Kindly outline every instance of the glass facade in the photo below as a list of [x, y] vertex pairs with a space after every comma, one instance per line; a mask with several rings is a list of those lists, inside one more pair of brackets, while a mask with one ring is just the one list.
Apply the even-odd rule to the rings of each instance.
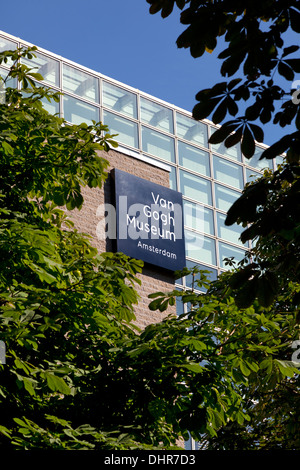
[[[101, 121], [108, 125], [111, 134], [118, 134], [116, 139], [122, 147], [121, 152], [133, 152], [170, 166], [170, 187], [183, 193], [187, 265], [191, 266], [198, 265], [202, 268], [210, 270], [213, 279], [222, 271], [228, 269], [226, 258], [234, 257], [238, 260], [242, 258], [249, 245], [243, 246], [239, 238], [241, 230], [239, 226], [228, 227], [224, 224], [226, 212], [234, 201], [239, 197], [245, 184], [260, 175], [264, 167], [273, 168], [276, 162], [258, 160], [263, 148], [257, 146], [255, 157], [249, 160], [243, 156], [239, 145], [226, 149], [223, 144], [213, 145], [208, 144], [209, 137], [217, 128], [209, 121], [198, 122], [193, 119], [190, 113], [118, 82], [46, 51], [39, 50], [35, 59], [28, 64], [44, 77], [44, 83], [52, 89], [64, 93], [59, 103], [44, 103], [50, 112], [58, 113], [71, 123]], [[0, 31], [0, 50], [13, 49], [22, 45], [28, 45]], [[178, 287], [190, 289], [192, 283], [188, 277], [178, 282]], [[1, 77], [6, 75], [10, 64], [3, 64], [0, 70]]]

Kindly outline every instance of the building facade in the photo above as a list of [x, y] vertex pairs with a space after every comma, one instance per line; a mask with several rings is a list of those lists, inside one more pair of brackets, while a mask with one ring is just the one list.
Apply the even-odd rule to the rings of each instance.
[[[276, 161], [259, 161], [264, 146], [257, 146], [254, 157], [249, 161], [242, 155], [240, 145], [236, 145], [228, 149], [221, 145], [209, 145], [208, 140], [217, 127], [207, 120], [195, 121], [189, 112], [119, 82], [40, 48], [30, 63], [44, 78], [43, 84], [63, 93], [59, 103], [43, 103], [50, 113], [58, 113], [69, 122], [75, 124], [83, 122], [101, 121], [109, 127], [111, 134], [117, 134], [118, 148], [103, 156], [110, 161], [110, 169], [116, 168], [178, 192], [182, 193], [184, 226], [186, 267], [197, 266], [210, 271], [210, 279], [215, 279], [219, 273], [227, 269], [225, 259], [231, 256], [240, 261], [250, 245], [243, 245], [239, 239], [242, 228], [238, 226], [225, 227], [226, 212], [241, 193], [245, 184], [258, 176], [265, 166], [275, 169]], [[102, 251], [111, 249], [109, 242], [96, 235], [100, 216], [97, 210], [99, 206], [111, 201], [112, 182], [109, 178], [103, 190], [84, 189], [85, 203], [83, 209], [74, 215], [77, 228], [92, 235], [94, 244]], [[174, 274], [147, 264], [142, 274], [141, 301], [136, 312], [141, 326], [160, 319], [159, 314], [148, 312], [148, 294], [156, 291], [167, 290], [174, 287]], [[32, 44], [0, 31], [0, 51]], [[191, 280], [188, 276], [175, 282], [176, 288], [191, 289]], [[9, 64], [0, 67], [0, 76], [6, 76], [9, 68]], [[177, 307], [179, 314], [183, 311], [180, 302]], [[7, 86], [18, 86], [12, 81]]]

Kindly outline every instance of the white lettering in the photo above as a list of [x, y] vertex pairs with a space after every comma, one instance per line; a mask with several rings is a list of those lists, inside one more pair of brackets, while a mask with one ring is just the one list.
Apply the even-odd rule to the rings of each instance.
[[172, 201], [167, 200], [163, 198], [160, 198], [160, 195], [155, 196], [152, 191], [151, 193], [152, 197], [155, 204], [155, 205], [159, 205], [164, 208], [166, 208], [169, 210], [174, 210], [174, 205]]
[[[155, 205], [145, 205], [138, 203], [128, 207], [127, 196], [120, 196], [118, 207], [118, 235], [117, 232], [117, 212], [115, 208], [112, 204], [103, 204], [99, 205], [96, 212], [96, 216], [100, 219], [96, 226], [96, 235], [99, 240], [111, 239], [117, 239], [123, 240], [129, 238], [135, 240], [139, 238], [144, 239], [152, 238], [153, 239], [166, 239], [174, 242], [178, 239], [182, 239], [183, 235], [182, 212], [181, 205], [177, 204], [173, 205], [175, 212], [171, 212], [161, 206]], [[168, 204], [170, 202], [160, 198], [160, 202]], [[157, 200], [159, 195], [155, 196], [152, 192], [152, 199]]]
[[175, 219], [170, 213], [170, 211], [164, 211], [159, 210], [159, 206], [155, 205], [147, 205], [143, 206], [143, 211], [144, 215], [148, 218], [151, 217], [152, 221], [161, 221], [163, 225], [171, 225], [175, 226]]
[[158, 248], [153, 245], [150, 245], [146, 243], [142, 243], [141, 241], [138, 241], [137, 246], [138, 248], [152, 252], [163, 256], [168, 258], [176, 260], [178, 258], [177, 257], [176, 253], [171, 252], [165, 249]]
[[155, 197], [152, 191], [151, 193], [152, 197], [155, 204], [158, 204], [159, 197], [159, 193], [155, 199]]

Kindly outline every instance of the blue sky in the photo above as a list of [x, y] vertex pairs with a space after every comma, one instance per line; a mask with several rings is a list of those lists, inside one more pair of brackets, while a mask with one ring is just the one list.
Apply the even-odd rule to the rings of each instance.
[[[178, 49], [175, 41], [184, 28], [179, 21], [179, 11], [175, 10], [169, 18], [163, 19], [158, 15], [149, 15], [149, 4], [144, 0], [89, 0], [85, 2], [77, 0], [52, 0], [48, 2], [41, 0], [15, 0], [12, 4], [6, 1], [1, 5], [0, 16], [0, 30], [4, 31], [64, 57], [175, 105], [190, 111], [196, 103], [195, 94], [201, 89], [211, 86], [220, 79], [219, 71], [220, 63], [215, 54], [206, 54], [204, 58], [194, 59], [190, 56], [189, 50]], [[277, 138], [281, 132], [269, 126], [269, 131], [265, 132], [267, 145]]]

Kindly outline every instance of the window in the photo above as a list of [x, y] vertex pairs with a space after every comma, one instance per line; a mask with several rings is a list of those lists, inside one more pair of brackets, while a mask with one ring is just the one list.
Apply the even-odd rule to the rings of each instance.
[[213, 165], [214, 163], [214, 177], [221, 182], [239, 189], [243, 189], [243, 176], [242, 167], [231, 162], [216, 156], [214, 156]]
[[195, 203], [189, 201], [183, 200], [184, 224], [185, 225], [198, 231], [214, 235], [213, 211], [210, 209]]
[[191, 170], [202, 174], [206, 176], [210, 176], [209, 154], [208, 153], [197, 148], [179, 141], [178, 145], [179, 165]]
[[[205, 273], [205, 277], [206, 276], [208, 280], [213, 281], [217, 279], [217, 270], [207, 266], [200, 264], [187, 260], [186, 265], [186, 267], [190, 269], [194, 267], [198, 267], [200, 270], [209, 271], [209, 273]], [[185, 277], [185, 281], [186, 287], [192, 288], [193, 286], [193, 275], [191, 274], [190, 274]], [[195, 281], [200, 280], [200, 274], [198, 274], [194, 276], [194, 287], [194, 288], [198, 288], [196, 283]], [[204, 290], [203, 286], [200, 290]]]
[[[0, 52], [3, 52], [7, 50], [14, 50], [16, 49], [17, 45], [16, 43], [12, 41], [2, 37], [0, 37]], [[13, 61], [10, 59], [8, 59], [7, 63], [3, 65], [5, 65], [9, 67], [13, 64]]]
[[177, 191], [177, 184], [176, 171], [176, 167], [173, 167], [172, 165], [170, 173], [169, 178], [170, 189]]
[[203, 123], [197, 121], [192, 118], [177, 112], [176, 115], [176, 122], [177, 134], [179, 137], [189, 141], [197, 143], [207, 148], [208, 148], [208, 142], [207, 125]]
[[219, 242], [219, 250], [220, 266], [225, 269], [230, 269], [231, 267], [230, 266], [226, 266], [225, 261], [226, 258], [230, 258], [232, 257], [234, 258], [236, 262], [238, 262], [243, 259], [245, 254], [245, 250], [240, 249], [227, 244], [222, 242]]
[[60, 103], [53, 100], [53, 99], [49, 102], [46, 98], [42, 98], [41, 102], [42, 101], [44, 109], [48, 112], [53, 115], [55, 114], [59, 114], [60, 108]]
[[64, 118], [68, 121], [74, 124], [79, 124], [83, 122], [87, 123], [88, 125], [92, 124], [92, 119], [99, 123], [99, 108], [95, 107], [77, 99], [66, 95], [65, 94], [63, 98], [64, 114]]
[[[211, 144], [211, 147], [213, 152], [217, 152], [230, 158], [237, 161], [241, 161], [241, 153], [240, 144], [238, 144], [228, 148], [224, 145], [224, 142], [222, 142], [218, 144]], [[211, 128], [211, 134], [213, 134], [214, 133], [216, 129], [215, 128]]]
[[3, 52], [7, 50], [15, 50], [17, 46], [18, 45], [14, 42], [8, 39], [1, 37], [0, 38], [0, 52]]
[[176, 297], [176, 313], [178, 316], [183, 314], [185, 313], [184, 310], [184, 305], [182, 301], [181, 297]]
[[143, 151], [170, 162], [175, 162], [175, 158], [174, 139], [163, 134], [155, 131], [149, 128], [142, 126], [142, 147]]
[[276, 168], [280, 165], [284, 165], [285, 162], [283, 157], [282, 156], [278, 156], [275, 158]]
[[158, 104], [142, 97], [140, 98], [141, 114], [141, 120], [145, 123], [162, 130], [172, 133], [174, 132], [173, 119], [173, 115], [172, 110]]
[[186, 252], [186, 256], [200, 261], [200, 262], [209, 264], [216, 265], [215, 240], [189, 230], [185, 231]]
[[[11, 87], [12, 88], [16, 88], [17, 86], [17, 79], [18, 78], [14, 77], [15, 78], [9, 77], [6, 82], [5, 84], [5, 88]], [[1, 67], [0, 68], [0, 76], [1, 76], [3, 80], [5, 80], [9, 72], [10, 71]], [[4, 87], [4, 84], [3, 85]]]
[[221, 213], [217, 212], [217, 216], [218, 234], [219, 237], [228, 241], [236, 244], [243, 245], [241, 241], [240, 239], [239, 241], [240, 234], [246, 229], [240, 225], [236, 224], [234, 224], [230, 226], [226, 226], [225, 223], [226, 215]]
[[208, 205], [212, 205], [211, 182], [205, 179], [182, 170], [180, 170], [180, 189], [183, 194], [184, 195], [190, 198]]
[[137, 109], [136, 94], [129, 92], [124, 89], [104, 81], [102, 82], [103, 90], [103, 95], [102, 97], [103, 105], [108, 108], [126, 116], [136, 119], [137, 117]]
[[138, 149], [138, 131], [137, 124], [127, 119], [121, 117], [109, 112], [104, 111], [103, 116], [104, 124], [109, 127], [110, 134], [118, 134], [114, 139], [121, 144], [127, 145]]
[[256, 146], [254, 155], [249, 159], [248, 159], [244, 157], [244, 160], [246, 164], [259, 170], [262, 170], [266, 168], [272, 169], [273, 165], [272, 160], [265, 159], [261, 160], [260, 159], [261, 156], [264, 150], [265, 149]]
[[82, 71], [80, 71], [73, 67], [63, 64], [63, 90], [67, 91], [94, 102], [99, 103], [99, 86], [97, 78]]
[[190, 436], [188, 441], [185, 441], [184, 446], [185, 450], [201, 450], [199, 442], [194, 440], [191, 436]]
[[241, 195], [242, 194], [238, 192], [225, 187], [219, 184], [215, 184], [214, 187], [215, 187], [215, 191], [216, 207], [221, 210], [227, 212], [236, 199], [238, 199]]
[[33, 72], [41, 74], [43, 78], [43, 81], [51, 85], [58, 86], [59, 88], [59, 62], [49, 57], [35, 51], [33, 53], [36, 57], [29, 59], [21, 58], [21, 62], [29, 67], [34, 69]]
[[262, 176], [262, 174], [251, 169], [247, 168], [246, 169], [246, 177], [247, 183], [253, 182]]

